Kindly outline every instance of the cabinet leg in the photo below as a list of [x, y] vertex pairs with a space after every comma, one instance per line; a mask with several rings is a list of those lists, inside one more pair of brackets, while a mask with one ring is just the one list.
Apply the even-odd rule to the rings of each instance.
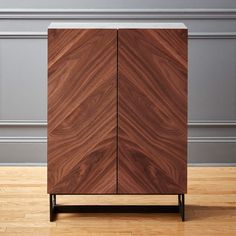
[[178, 200], [179, 212], [180, 210], [181, 198], [179, 193], [178, 195]]
[[54, 194], [50, 194], [49, 199], [49, 204], [50, 210], [49, 208], [50, 212], [49, 210], [50, 214], [50, 222], [53, 222], [55, 218], [55, 214], [54, 207], [56, 204], [56, 195]]
[[56, 194], [53, 194], [53, 201], [55, 207], [56, 204]]
[[[95, 211], [91, 211], [91, 206], [84, 206], [73, 205], [65, 206], [56, 205], [56, 194], [50, 194], [49, 196], [50, 218], [50, 222], [52, 222], [55, 220], [56, 214], [57, 213], [77, 212], [108, 212], [114, 212], [121, 212], [119, 211], [115, 211], [120, 208], [120, 206], [105, 206], [101, 206], [99, 211], [98, 206], [92, 206], [93, 207], [95, 208]], [[183, 194], [178, 194], [178, 206], [164, 206], [165, 211], [163, 211], [163, 208], [156, 212], [179, 212], [179, 213], [181, 217], [182, 221], [185, 221], [185, 195]], [[142, 210], [138, 211], [139, 212], [149, 212], [151, 211], [147, 211], [147, 206], [139, 206], [140, 208], [143, 207]], [[130, 212], [131, 209], [127, 211], [127, 209], [125, 210], [124, 208], [124, 212]], [[132, 210], [135, 211], [135, 208]], [[110, 211], [109, 208], [109, 207], [110, 207]], [[103, 210], [101, 209], [104, 208]]]
[[182, 221], [185, 221], [185, 195], [183, 194], [179, 194], [178, 196], [178, 200], [179, 210]]

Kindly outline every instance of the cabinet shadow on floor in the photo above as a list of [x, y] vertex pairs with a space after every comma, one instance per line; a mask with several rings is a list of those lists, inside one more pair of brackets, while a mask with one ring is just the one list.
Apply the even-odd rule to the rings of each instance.
[[[137, 220], [140, 218], [148, 220], [152, 219], [163, 222], [172, 219], [175, 221], [180, 217], [179, 213], [60, 213], [55, 217], [59, 220], [65, 221], [70, 220], [76, 220], [90, 218], [94, 218], [103, 219], [109, 219], [110, 217], [118, 219], [126, 220]], [[186, 217], [185, 222], [196, 221], [200, 221], [218, 219], [224, 218], [233, 219], [236, 215], [236, 207], [232, 206], [217, 206], [189, 205], [185, 206], [186, 213]]]

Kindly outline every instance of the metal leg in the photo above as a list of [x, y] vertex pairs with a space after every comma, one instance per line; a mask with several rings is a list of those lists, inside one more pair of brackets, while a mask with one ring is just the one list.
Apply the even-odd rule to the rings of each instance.
[[113, 206], [111, 205], [87, 205], [89, 206], [83, 205], [61, 205], [56, 204], [56, 194], [50, 194], [49, 198], [50, 212], [50, 222], [54, 221], [57, 213], [77, 213], [75, 212], [82, 213], [105, 213], [140, 213], [173, 213], [175, 212], [180, 214], [182, 221], [185, 221], [185, 195], [183, 194], [178, 194], [178, 205], [165, 205], [157, 206], [159, 205], [154, 206], [150, 205], [134, 205], [130, 206], [118, 205]]
[[54, 206], [56, 205], [56, 196], [57, 195], [53, 194], [53, 198]]
[[182, 221], [185, 221], [185, 195], [183, 194], [179, 194], [178, 197], [179, 211]]
[[182, 194], [182, 221], [185, 221], [185, 196], [186, 195]]
[[55, 210], [54, 208], [56, 204], [56, 195], [54, 194], [50, 194], [49, 199], [50, 213], [50, 222], [53, 222], [55, 218]]
[[179, 193], [178, 195], [178, 203], [179, 209], [180, 211], [181, 198]]

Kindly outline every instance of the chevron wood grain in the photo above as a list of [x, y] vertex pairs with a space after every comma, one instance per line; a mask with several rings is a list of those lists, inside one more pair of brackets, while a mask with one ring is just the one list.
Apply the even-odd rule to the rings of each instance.
[[108, 194], [115, 193], [116, 189], [116, 146], [117, 124], [117, 91], [116, 87], [117, 81], [117, 30], [103, 29], [49, 29], [48, 34], [48, 193], [63, 194]]
[[187, 168], [186, 164], [187, 158], [187, 29], [122, 29], [118, 31], [118, 192], [121, 194], [167, 194], [186, 193], [187, 183]]

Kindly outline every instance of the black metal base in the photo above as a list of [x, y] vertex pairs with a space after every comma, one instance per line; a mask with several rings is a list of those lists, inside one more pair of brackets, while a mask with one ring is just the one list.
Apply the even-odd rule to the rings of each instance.
[[178, 197], [178, 205], [124, 205], [70, 205], [60, 205], [56, 204], [56, 195], [54, 194], [50, 194], [49, 201], [50, 199], [50, 222], [54, 221], [57, 213], [180, 213], [180, 215], [183, 222], [185, 219], [185, 211], [184, 207], [185, 203], [184, 198], [184, 194], [179, 194]]

